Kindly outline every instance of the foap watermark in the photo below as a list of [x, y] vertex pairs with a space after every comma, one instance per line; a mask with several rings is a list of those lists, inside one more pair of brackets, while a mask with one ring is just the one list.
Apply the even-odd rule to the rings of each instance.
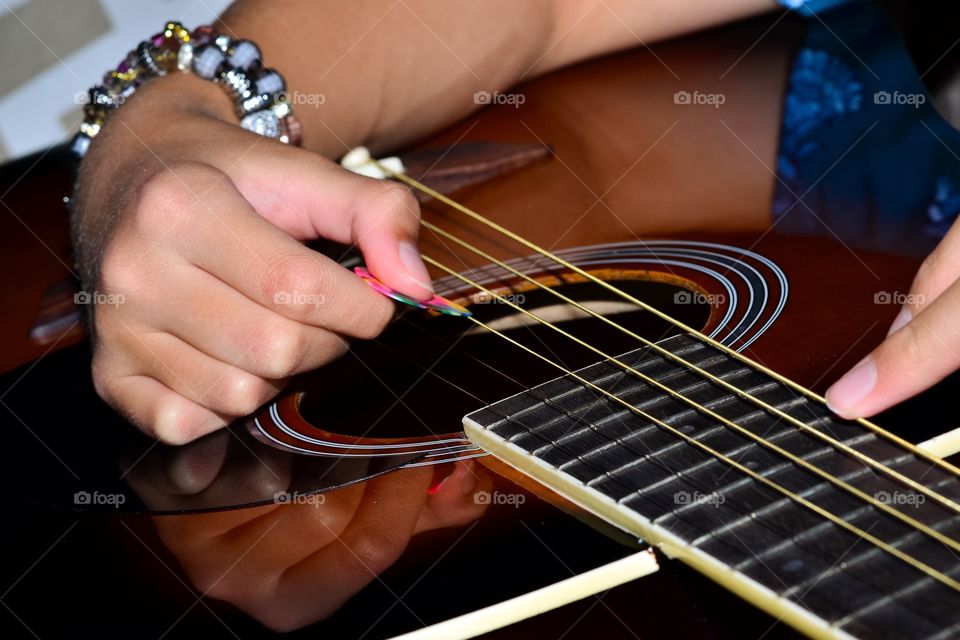
[[898, 91], [889, 92], [881, 90], [874, 93], [873, 100], [876, 105], [908, 105], [917, 108], [926, 103], [926, 96], [922, 93], [905, 93]]
[[525, 103], [526, 99], [524, 94], [520, 93], [503, 93], [498, 91], [490, 92], [481, 90], [474, 93], [474, 103], [478, 105], [511, 105], [516, 108]]
[[474, 494], [474, 503], [480, 505], [509, 505], [517, 508], [525, 503], [526, 497], [523, 493], [509, 493], [480, 491]]
[[913, 305], [923, 305], [926, 297], [922, 294], [907, 294], [895, 291], [894, 292], [880, 291], [874, 294], [874, 304], [881, 305], [887, 305], [891, 304], [901, 306], [906, 304]]
[[717, 507], [725, 503], [725, 496], [717, 492], [703, 493], [698, 491], [690, 492], [683, 490], [674, 493], [674, 503], [681, 506], [690, 505], [709, 505]]
[[673, 298], [674, 304], [682, 305], [703, 304], [715, 307], [725, 304], [727, 297], [723, 294], [707, 294], [700, 292], [684, 290], [676, 292]]
[[126, 496], [121, 493], [102, 493], [98, 491], [89, 492], [87, 491], [79, 491], [74, 493], [73, 497], [73, 501], [76, 506], [108, 506], [114, 508], [118, 508], [124, 504], [126, 500]]
[[310, 92], [293, 91], [282, 93], [282, 99], [290, 105], [293, 106], [318, 108], [326, 103], [326, 97], [324, 93]]
[[480, 292], [471, 297], [474, 304], [511, 304], [521, 306], [525, 304], [526, 298], [524, 294], [496, 294], [484, 292]]
[[274, 303], [278, 305], [285, 305], [308, 306], [319, 307], [324, 304], [326, 300], [324, 294], [313, 294], [293, 292], [279, 292], [274, 295]]
[[125, 295], [118, 293], [105, 293], [96, 291], [90, 292], [84, 291], [80, 291], [74, 294], [74, 304], [79, 305], [89, 305], [93, 304], [100, 305], [108, 305], [117, 307], [125, 302]]
[[725, 103], [726, 99], [725, 94], [721, 93], [707, 93], [696, 91], [691, 92], [682, 90], [674, 93], [673, 98], [674, 104], [681, 105], [706, 105], [718, 108]]
[[873, 495], [874, 499], [881, 504], [890, 505], [897, 505], [918, 507], [926, 502], [926, 495], [911, 492], [896, 491], [890, 492], [884, 491], [880, 491]]
[[326, 496], [322, 493], [314, 493], [304, 494], [296, 492], [290, 493], [283, 491], [278, 491], [273, 496], [273, 502], [276, 504], [287, 504], [310, 505], [318, 506], [325, 503]]
[[[73, 94], [73, 102], [78, 105], [83, 106], [93, 103], [92, 97], [89, 91], [81, 91]], [[118, 95], [112, 95], [110, 98], [110, 104], [118, 106], [122, 105], [126, 100], [128, 96], [120, 94]]]

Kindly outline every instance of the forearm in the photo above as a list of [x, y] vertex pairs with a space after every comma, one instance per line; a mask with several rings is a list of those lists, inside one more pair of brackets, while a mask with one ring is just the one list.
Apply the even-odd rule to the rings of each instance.
[[734, 0], [706, 3], [689, 0], [611, 0], [599, 3], [563, 0], [273, 0], [239, 0], [224, 15], [218, 27], [235, 36], [254, 40], [260, 45], [267, 63], [285, 75], [288, 89], [300, 103], [295, 109], [304, 126], [304, 147], [335, 158], [351, 147], [362, 143], [380, 150], [393, 148], [458, 119], [476, 107], [472, 97], [477, 90], [500, 91], [520, 81], [588, 57], [638, 45], [757, 13], [774, 6], [771, 0]]

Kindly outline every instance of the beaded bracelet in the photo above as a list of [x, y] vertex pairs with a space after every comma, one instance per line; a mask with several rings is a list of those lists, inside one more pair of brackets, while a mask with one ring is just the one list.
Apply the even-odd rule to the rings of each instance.
[[235, 40], [223, 34], [217, 34], [209, 27], [202, 27], [193, 32], [195, 42], [181, 48], [182, 63], [189, 64], [195, 74], [206, 79], [213, 80], [223, 86], [234, 101], [235, 111], [243, 128], [267, 137], [277, 139], [284, 143], [299, 146], [301, 139], [301, 127], [289, 104], [283, 78], [279, 73], [262, 65], [260, 50], [254, 43], [246, 40]]
[[216, 82], [225, 88], [232, 99], [242, 127], [257, 134], [278, 140], [286, 144], [300, 145], [301, 128], [288, 103], [283, 78], [275, 71], [262, 66], [259, 48], [250, 41], [233, 39], [215, 32], [208, 26], [198, 28], [192, 34], [177, 22], [168, 22], [163, 31], [142, 42], [124, 58], [115, 70], [105, 74], [103, 81], [90, 89], [84, 111], [84, 120], [71, 145], [72, 152], [80, 159], [85, 155], [93, 138], [99, 133], [110, 111], [117, 108], [149, 79], [166, 75], [175, 70], [194, 73], [199, 76]]

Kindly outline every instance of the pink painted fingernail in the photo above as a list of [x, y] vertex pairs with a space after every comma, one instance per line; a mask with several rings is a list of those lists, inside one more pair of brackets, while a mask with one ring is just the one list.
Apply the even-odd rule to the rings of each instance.
[[853, 412], [857, 405], [869, 395], [876, 385], [877, 379], [877, 372], [876, 365], [872, 357], [868, 357], [834, 383], [827, 392], [826, 397], [828, 407], [836, 413], [847, 418], [856, 417]]
[[410, 280], [428, 291], [433, 292], [433, 285], [428, 271], [421, 258], [418, 247], [407, 241], [401, 241], [399, 245], [399, 256]]
[[913, 316], [911, 311], [908, 306], [904, 305], [898, 314], [895, 318], [888, 331], [888, 336], [893, 334], [912, 320]]

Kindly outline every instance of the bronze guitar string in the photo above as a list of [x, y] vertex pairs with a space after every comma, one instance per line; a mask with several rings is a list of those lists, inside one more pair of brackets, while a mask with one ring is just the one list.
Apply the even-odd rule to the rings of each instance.
[[[764, 401], [691, 363], [657, 344], [581, 304], [552, 287], [522, 272], [503, 261], [498, 259], [475, 246], [424, 220], [421, 224], [430, 231], [454, 242], [567, 303], [644, 344], [661, 355], [695, 372], [703, 378], [772, 413], [803, 431], [831, 445], [871, 467], [929, 497], [947, 508], [960, 514], [960, 504], [936, 492], [861, 452]], [[703, 407], [694, 406], [698, 411]], [[691, 404], [685, 397], [684, 402]]]
[[[498, 336], [553, 367], [587, 387], [591, 388], [621, 405], [631, 412], [666, 430], [724, 463], [756, 480], [861, 538], [869, 542], [883, 551], [908, 564], [948, 587], [960, 592], [960, 582], [850, 523], [838, 516], [769, 479], [702, 442], [684, 433], [678, 429], [632, 405], [616, 395], [508, 336], [502, 332], [470, 315], [467, 319], [482, 328]], [[431, 263], [462, 279], [465, 283], [482, 288], [478, 284], [429, 258], [424, 256]], [[923, 531], [919, 526], [914, 528]]]
[[[607, 354], [561, 328], [526, 310], [469, 278], [458, 273], [428, 256], [423, 256], [427, 262], [460, 279], [467, 284], [495, 297], [501, 302], [508, 305], [539, 323], [550, 328], [610, 362], [614, 363], [628, 373], [650, 385], [655, 386], [672, 397], [724, 424], [730, 428], [796, 464], [816, 474], [860, 499], [898, 519], [917, 530], [951, 548], [960, 551], [960, 543], [868, 494], [741, 426], [708, 408], [698, 404], [675, 390], [631, 367], [620, 360]], [[661, 426], [668, 424], [647, 413], [637, 410], [639, 415]], [[629, 404], [620, 399], [621, 404]], [[563, 368], [569, 374], [574, 373]]]
[[[430, 196], [501, 234], [581, 276], [689, 334], [693, 337], [762, 372], [820, 404], [827, 404], [823, 397], [769, 368], [749, 358], [615, 286], [498, 224], [482, 215], [410, 177], [402, 173], [396, 173], [372, 158], [368, 163], [377, 167], [385, 174], [409, 186]], [[946, 461], [920, 449], [911, 443], [863, 418], [852, 420], [882, 437], [910, 451], [916, 456], [944, 469], [953, 475], [960, 475], [960, 469]], [[689, 363], [680, 362], [689, 368]]]
[[[425, 227], [446, 238], [452, 240], [544, 290], [572, 304], [581, 310], [611, 325], [691, 370], [758, 406], [774, 413], [796, 426], [833, 445], [887, 475], [932, 498], [939, 503], [959, 513], [960, 507], [956, 502], [921, 485], [874, 459], [858, 451], [742, 390], [710, 374], [650, 341], [571, 300], [550, 287], [535, 280], [426, 221], [422, 222]], [[506, 236], [532, 249], [538, 253], [570, 269], [690, 334], [694, 337], [761, 371], [821, 404], [826, 403], [823, 398], [773, 371], [632, 296], [618, 288], [493, 222], [481, 215], [405, 175], [393, 173], [378, 163], [383, 170], [399, 180], [436, 198]], [[948, 463], [917, 448], [908, 442], [863, 419], [855, 421], [881, 436], [905, 448], [918, 457], [944, 468], [954, 475], [960, 474], [960, 470]]]
[[[770, 480], [705, 444], [629, 404], [622, 399], [475, 318], [470, 316], [471, 321], [533, 355], [585, 385], [598, 391], [634, 413], [667, 430], [687, 442], [824, 517], [953, 589], [960, 591], [960, 583], [826, 510]], [[506, 236], [590, 280], [710, 345], [819, 402], [825, 402], [823, 398], [746, 357], [582, 269], [480, 215], [405, 175], [393, 173], [375, 161], [371, 161], [389, 175], [447, 204]], [[955, 548], [958, 543], [921, 523], [882, 503], [835, 477], [770, 443], [718, 415], [720, 420], [763, 445], [776, 451], [793, 462], [810, 469], [877, 508], [883, 510], [929, 536]], [[466, 283], [496, 297], [537, 321], [556, 330], [642, 378], [646, 376], [537, 316], [515, 305], [475, 282], [427, 256], [423, 256], [427, 261]], [[952, 471], [956, 468], [939, 459], [925, 454], [908, 443], [862, 419], [857, 421], [877, 433], [885, 436], [919, 455]], [[647, 382], [664, 388], [671, 396], [688, 403], [692, 402], [681, 394], [649, 378]], [[691, 369], [691, 364], [681, 359], [681, 364]], [[701, 411], [713, 413], [705, 407], [699, 407]]]

